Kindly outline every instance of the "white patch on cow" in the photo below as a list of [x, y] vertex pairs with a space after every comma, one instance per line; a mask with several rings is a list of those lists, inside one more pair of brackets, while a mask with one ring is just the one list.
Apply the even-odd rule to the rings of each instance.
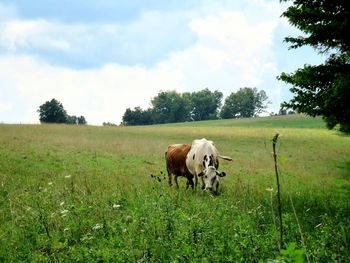
[[198, 182], [198, 176], [201, 180], [203, 190], [210, 190], [217, 191], [219, 183], [219, 176], [225, 176], [225, 174], [220, 172], [215, 168], [218, 167], [218, 152], [213, 142], [204, 138], [202, 139], [194, 140], [192, 143], [190, 152], [188, 153], [186, 161], [186, 165], [190, 173], [194, 175], [195, 179], [195, 188]]

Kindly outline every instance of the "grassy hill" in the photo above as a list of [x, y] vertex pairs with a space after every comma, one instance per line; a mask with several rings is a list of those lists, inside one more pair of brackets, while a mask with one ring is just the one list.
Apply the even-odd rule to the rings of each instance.
[[298, 114], [294, 114], [292, 115], [277, 116], [267, 117], [245, 118], [239, 119], [231, 119], [203, 121], [195, 122], [191, 122], [172, 124], [167, 124], [167, 126], [189, 127], [193, 126], [194, 127], [241, 127], [247, 128], [266, 127], [273, 128], [271, 127], [290, 128], [319, 128], [321, 129], [326, 127], [325, 123], [320, 116], [315, 118], [304, 115]]
[[[268, 261], [279, 256], [276, 235], [276, 187], [271, 150], [271, 139], [277, 132], [281, 134], [278, 145], [279, 167], [282, 178], [283, 219], [285, 232], [284, 239], [286, 244], [295, 243], [314, 262], [350, 262], [350, 211], [349, 207], [350, 181], [350, 137], [324, 128], [322, 120], [293, 115], [294, 116], [199, 122], [155, 126], [133, 127], [108, 127], [49, 125], [0, 125], [0, 262], [31, 261], [65, 261], [94, 262], [98, 261], [129, 262], [246, 262]], [[165, 172], [164, 151], [170, 143], [190, 143], [194, 139], [203, 137], [213, 140], [221, 154], [233, 156], [234, 162], [221, 161], [219, 169], [226, 172], [227, 176], [221, 179], [219, 196], [213, 196], [198, 189], [194, 191], [185, 189], [185, 179], [180, 179], [180, 189], [168, 188]], [[294, 257], [298, 253], [289, 248], [289, 256]]]

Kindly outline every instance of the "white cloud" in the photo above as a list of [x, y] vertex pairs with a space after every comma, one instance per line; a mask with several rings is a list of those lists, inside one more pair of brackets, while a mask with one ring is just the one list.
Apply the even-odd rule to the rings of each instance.
[[98, 23], [94, 22], [83, 24], [76, 23], [70, 24], [55, 20], [49, 20], [40, 18], [34, 19], [24, 19], [14, 16], [4, 20], [0, 25], [0, 48], [7, 52], [38, 56], [58, 65], [63, 65], [77, 67], [95, 67], [108, 63], [153, 65], [159, 59], [163, 58], [170, 50], [183, 48], [194, 40], [193, 34], [187, 26], [188, 16], [183, 12], [164, 13], [153, 11], [148, 11], [143, 13], [136, 19], [128, 23]]
[[[62, 102], [70, 115], [84, 115], [90, 124], [100, 124], [104, 121], [119, 123], [126, 108], [138, 106], [148, 108], [151, 98], [161, 90], [193, 91], [208, 87], [212, 90], [220, 90], [226, 96], [244, 86], [256, 87], [265, 90], [276, 109], [281, 101], [281, 88], [274, 77], [279, 73], [274, 52], [273, 33], [279, 22], [280, 9], [275, 3], [256, 0], [251, 6], [245, 7], [251, 11], [228, 11], [218, 7], [215, 12], [210, 14], [192, 11], [185, 14], [152, 13], [143, 14], [138, 20], [124, 26], [116, 24], [88, 25], [68, 24], [40, 19], [32, 20], [10, 19], [0, 25], [0, 46], [8, 50], [20, 51], [29, 47], [44, 50], [57, 50], [69, 54], [78, 54], [82, 58], [86, 56], [98, 60], [100, 56], [113, 57], [113, 53], [119, 51], [113, 46], [116, 42], [123, 51], [132, 51], [125, 56], [133, 56], [135, 52], [155, 52], [163, 46], [181, 37], [181, 30], [176, 30], [176, 18], [181, 17], [182, 24], [186, 20], [183, 16], [193, 15], [186, 27], [196, 37], [193, 43], [184, 47], [171, 49], [167, 56], [162, 56], [151, 66], [132, 66], [114, 62], [104, 63], [100, 66], [90, 69], [74, 69], [67, 66], [53, 66], [38, 54], [32, 55], [20, 55], [20, 52], [0, 57], [0, 83], [7, 83], [1, 87], [5, 93], [11, 89], [16, 96], [12, 95], [10, 100], [0, 96], [0, 120], [9, 119], [4, 116], [22, 107], [22, 114], [15, 114], [13, 121], [34, 123], [38, 122], [37, 108], [46, 101], [55, 98]], [[22, 106], [10, 107], [20, 100], [27, 101]], [[162, 37], [172, 35], [170, 39], [162, 43]], [[130, 44], [134, 45], [126, 50], [122, 48]], [[150, 32], [153, 27], [156, 32]]]
[[[30, 57], [8, 57], [6, 58], [0, 58], [0, 82], [5, 79], [9, 86], [15, 87], [19, 97], [26, 98], [27, 104], [27, 114], [18, 122], [25, 122], [34, 123], [38, 121], [38, 115], [36, 111], [41, 104], [48, 100], [55, 98], [61, 101], [69, 115], [84, 115], [90, 124], [100, 124], [104, 121], [119, 122], [126, 108], [139, 106], [148, 107], [151, 98], [157, 94], [160, 89], [175, 89], [181, 86], [181, 77], [177, 73], [168, 71], [160, 66], [152, 69], [148, 69], [140, 67], [129, 67], [110, 64], [99, 69], [91, 70], [74, 70], [66, 68], [54, 67]], [[0, 101], [1, 105], [6, 102]]]
[[248, 19], [242, 12], [225, 12], [220, 13], [202, 18], [195, 18], [191, 21], [190, 26], [196, 33], [198, 37], [196, 44], [180, 52], [173, 53], [168, 60], [162, 62], [165, 67], [181, 69], [184, 74], [184, 89], [189, 90], [198, 89], [206, 87], [223, 91], [226, 96], [233, 91], [244, 86], [258, 86], [263, 82], [267, 75], [270, 76], [272, 71], [276, 71], [276, 65], [273, 53], [273, 33], [278, 21], [268, 21], [249, 23]]
[[70, 25], [57, 22], [50, 22], [42, 19], [30, 20], [11, 19], [1, 24], [0, 42], [2, 47], [11, 51], [16, 51], [22, 49], [28, 49], [32, 48], [46, 50], [54, 50], [69, 51], [76, 47], [74, 44], [78, 39], [85, 40], [89, 34], [93, 35], [93, 33], [88, 31], [87, 27], [82, 25]]

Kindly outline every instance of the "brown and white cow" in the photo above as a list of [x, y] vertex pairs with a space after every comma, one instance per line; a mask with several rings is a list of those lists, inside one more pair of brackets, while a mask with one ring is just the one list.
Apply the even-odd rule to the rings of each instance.
[[186, 159], [187, 155], [191, 148], [191, 145], [185, 144], [171, 144], [173, 145], [169, 145], [167, 151], [165, 152], [166, 166], [167, 169], [169, 186], [172, 186], [172, 175], [174, 175], [174, 179], [177, 189], [179, 186], [178, 187], [177, 177], [179, 176], [183, 176], [187, 178], [187, 189], [190, 185], [192, 189], [194, 188], [193, 177], [193, 176], [188, 170], [186, 164]]
[[219, 177], [223, 177], [227, 174], [218, 170], [219, 166], [218, 157], [232, 161], [232, 158], [225, 156], [220, 156], [213, 142], [204, 138], [202, 139], [194, 140], [192, 143], [191, 148], [187, 155], [186, 162], [186, 166], [189, 172], [194, 175], [195, 181], [195, 188], [198, 182], [198, 177], [201, 179], [202, 189], [205, 190], [216, 192], [218, 191], [219, 183]]

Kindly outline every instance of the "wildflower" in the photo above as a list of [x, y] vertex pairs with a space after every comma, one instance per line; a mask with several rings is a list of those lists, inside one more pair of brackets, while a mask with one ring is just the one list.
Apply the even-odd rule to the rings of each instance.
[[265, 190], [269, 192], [273, 192], [273, 188], [266, 188]]
[[93, 239], [93, 235], [92, 237], [91, 234], [88, 233], [88, 234], [81, 238], [81, 241], [87, 241]]
[[72, 177], [70, 176], [72, 175], [66, 175], [65, 178], [67, 178], [67, 179]]
[[62, 217], [65, 217], [66, 215], [69, 211], [67, 210], [63, 210], [60, 212]]
[[118, 204], [117, 204], [113, 204], [113, 208], [116, 209], [118, 209], [122, 206]]
[[91, 229], [96, 230], [101, 229], [103, 226], [103, 224], [98, 223]]

